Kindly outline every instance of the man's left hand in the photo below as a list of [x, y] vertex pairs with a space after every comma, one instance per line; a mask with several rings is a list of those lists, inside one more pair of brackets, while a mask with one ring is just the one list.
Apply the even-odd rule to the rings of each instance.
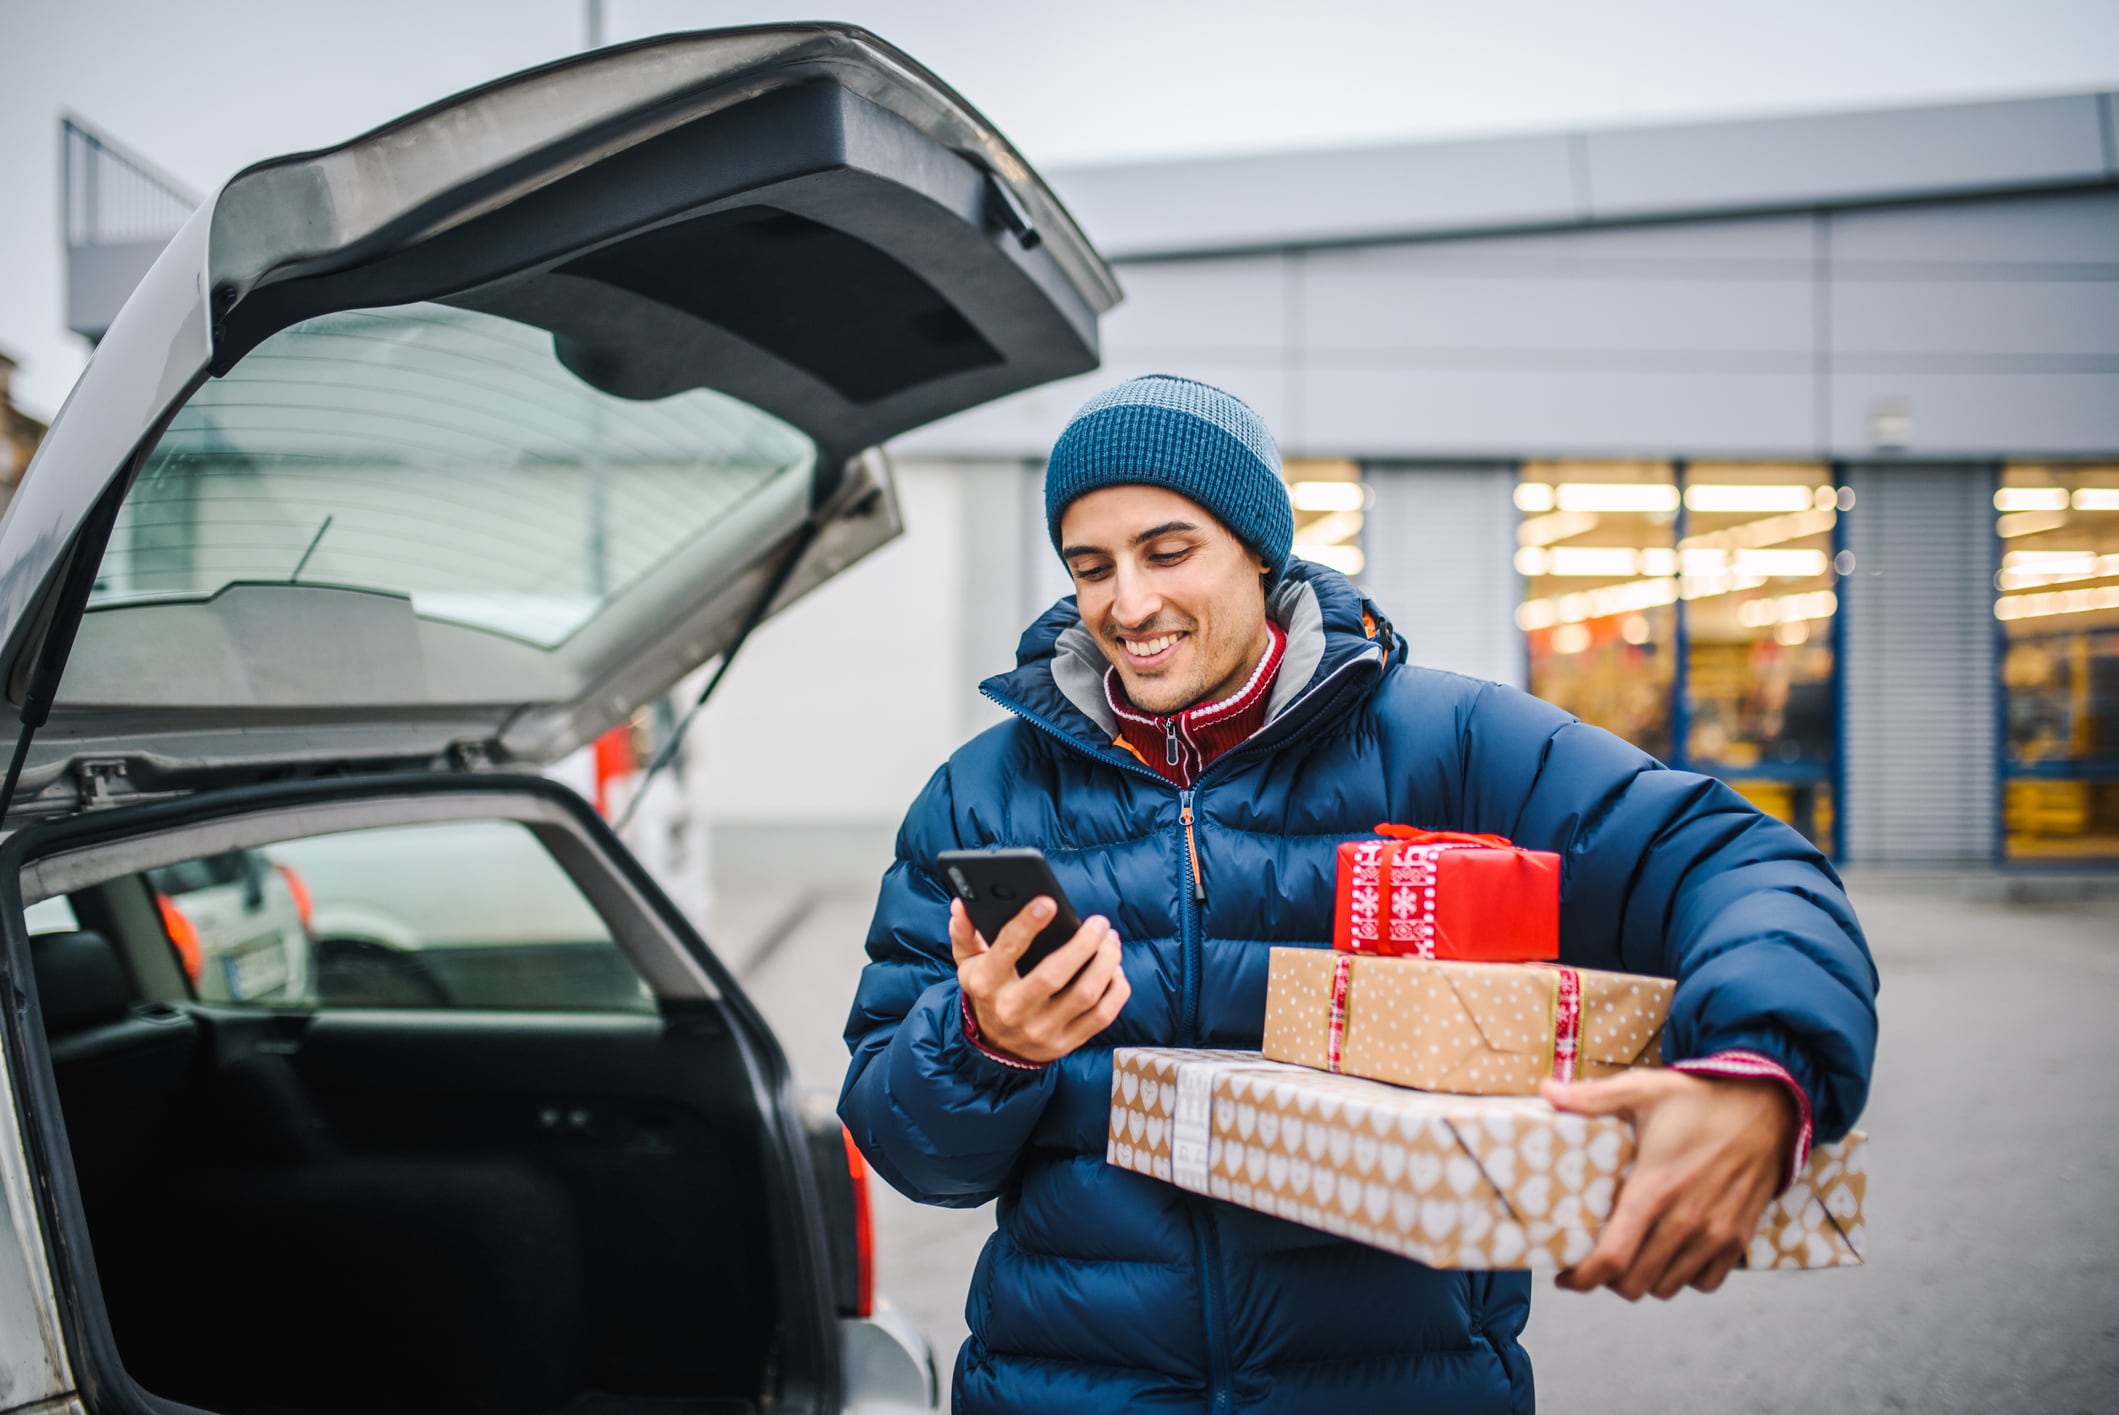
[[1673, 1070], [1642, 1068], [1599, 1080], [1569, 1084], [1546, 1081], [1541, 1094], [1560, 1110], [1589, 1115], [1624, 1115], [1636, 1128], [1636, 1159], [1595, 1248], [1583, 1262], [1559, 1274], [1556, 1285], [1577, 1292], [1607, 1286], [1630, 1302], [1650, 1294], [1667, 1301], [1688, 1285], [1713, 1293], [1742, 1258], [1767, 1205], [1781, 1186], [1801, 1119], [1794, 1101], [1780, 1082], [1770, 1079], [1696, 1076]]

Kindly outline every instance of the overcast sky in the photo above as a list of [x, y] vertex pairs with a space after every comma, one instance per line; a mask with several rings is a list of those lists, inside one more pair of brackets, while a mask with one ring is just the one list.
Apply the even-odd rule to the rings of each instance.
[[[606, 39], [827, 13], [867, 25], [947, 78], [1041, 166], [1215, 151], [1256, 150], [2119, 87], [2119, 4], [2112, 0], [1564, 0], [1062, 0], [878, 0], [827, 7], [670, 0], [605, 0]], [[35, 412], [50, 413], [77, 376], [86, 348], [64, 330], [55, 137], [59, 115], [70, 111], [203, 194], [241, 166], [266, 156], [333, 143], [449, 92], [579, 49], [585, 36], [583, 0], [0, 0], [0, 345], [23, 359], [17, 396]]]

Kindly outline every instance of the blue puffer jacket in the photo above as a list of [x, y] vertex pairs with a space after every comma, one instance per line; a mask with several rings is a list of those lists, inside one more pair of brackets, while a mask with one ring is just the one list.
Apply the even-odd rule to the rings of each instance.
[[[998, 1196], [997, 1226], [974, 1275], [955, 1386], [959, 1409], [981, 1412], [1531, 1410], [1531, 1368], [1519, 1340], [1529, 1309], [1528, 1276], [1436, 1270], [1105, 1165], [1112, 1045], [1258, 1046], [1270, 945], [1328, 942], [1337, 844], [1388, 821], [1503, 835], [1564, 856], [1562, 956], [1578, 965], [1677, 977], [1665, 1053], [1676, 1060], [1740, 1047], [1777, 1057], [1807, 1090], [1821, 1139], [1842, 1135], [1862, 1108], [1874, 1049], [1876, 976], [1852, 911], [1830, 866], [1802, 839], [1713, 780], [1668, 770], [1618, 739], [1513, 689], [1405, 665], [1403, 644], [1343, 576], [1295, 561], [1270, 608], [1290, 637], [1267, 728], [1211, 765], [1185, 794], [1120, 750], [1096, 684], [1104, 662], [1065, 599], [1026, 633], [1016, 669], [983, 689], [1017, 717], [966, 744], [935, 774], [907, 816], [880, 897], [847, 1036], [853, 1056], [839, 1111], [873, 1167], [917, 1201], [968, 1208]], [[1133, 994], [1123, 1014], [1095, 1043], [1038, 1072], [1003, 1067], [966, 1042], [946, 931], [947, 895], [931, 868], [940, 850], [991, 845], [1042, 847], [1074, 906], [1115, 921]], [[1193, 810], [1205, 898], [1194, 897], [1182, 815]]]

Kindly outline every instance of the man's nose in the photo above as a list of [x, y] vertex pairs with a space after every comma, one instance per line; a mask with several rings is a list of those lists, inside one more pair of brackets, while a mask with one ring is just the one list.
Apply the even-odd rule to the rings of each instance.
[[1153, 587], [1148, 576], [1136, 567], [1122, 563], [1114, 569], [1114, 617], [1119, 627], [1131, 629], [1147, 627], [1160, 612], [1162, 604], [1160, 595]]

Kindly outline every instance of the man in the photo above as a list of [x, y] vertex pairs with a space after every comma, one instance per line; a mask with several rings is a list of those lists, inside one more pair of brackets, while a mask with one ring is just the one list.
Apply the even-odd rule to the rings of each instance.
[[[1103, 1160], [1114, 1045], [1258, 1046], [1270, 946], [1329, 939], [1336, 845], [1385, 821], [1501, 835], [1563, 856], [1562, 954], [1571, 964], [1676, 977], [1664, 1068], [1547, 1090], [1554, 1105], [1634, 1119], [1640, 1156], [1597, 1247], [1560, 1285], [1638, 1297], [1717, 1288], [1812, 1137], [1842, 1135], [1861, 1109], [1874, 1050], [1876, 975], [1837, 876], [1805, 841], [1712, 780], [1674, 771], [1527, 694], [1406, 664], [1404, 643], [1344, 576], [1291, 557], [1292, 515], [1272, 438], [1251, 410], [1219, 389], [1157, 375], [1091, 398], [1056, 443], [1046, 472], [1048, 528], [1077, 588], [1025, 633], [1017, 668], [982, 689], [1014, 716], [954, 753], [912, 806], [884, 882], [847, 1034], [853, 1055], [840, 1112], [874, 1168], [921, 1202], [970, 1207], [998, 1197], [997, 1226], [974, 1275], [956, 1381], [958, 1408], [977, 1412], [1530, 1410], [1527, 1274], [1439, 1271], [1107, 1166]], [[1013, 963], [1052, 912], [1039, 900], [991, 940], [978, 938], [933, 871], [939, 851], [992, 845], [1041, 847], [1084, 923], [1070, 943], [1022, 978]], [[1405, 613], [1448, 614], [1450, 586], [1441, 584]]]

